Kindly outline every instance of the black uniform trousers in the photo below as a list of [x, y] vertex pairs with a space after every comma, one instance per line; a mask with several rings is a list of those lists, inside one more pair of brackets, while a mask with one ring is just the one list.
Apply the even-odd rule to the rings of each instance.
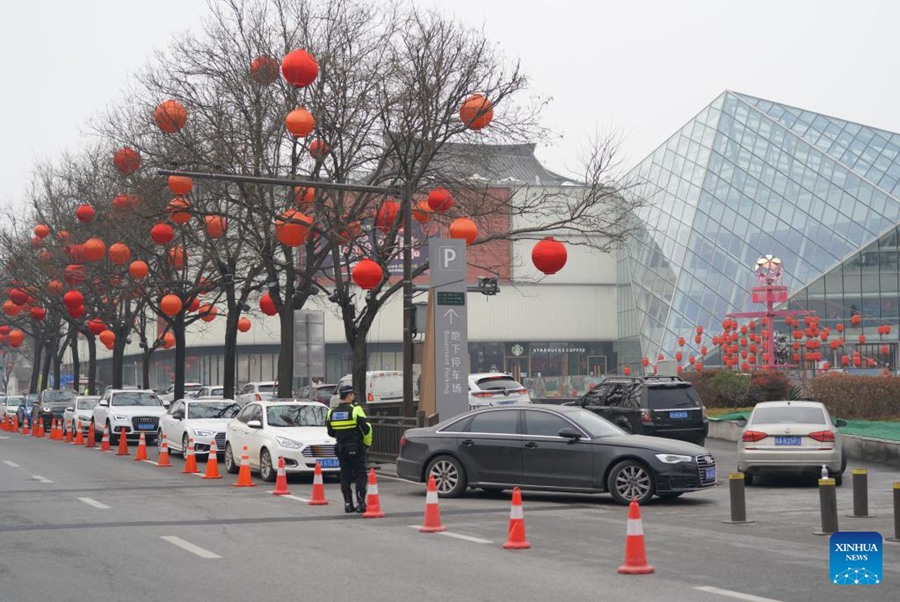
[[[337, 450], [340, 461], [340, 477], [341, 489], [345, 503], [353, 503], [351, 485], [355, 479], [357, 500], [361, 502], [365, 501], [367, 486], [366, 457], [366, 447], [360, 442], [337, 443]], [[347, 454], [348, 448], [357, 450], [356, 454]]]

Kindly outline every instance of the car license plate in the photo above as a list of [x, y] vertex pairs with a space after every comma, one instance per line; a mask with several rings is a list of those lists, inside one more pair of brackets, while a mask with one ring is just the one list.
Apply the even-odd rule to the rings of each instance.
[[515, 401], [513, 400], [503, 400], [505, 401], [501, 401], [495, 402], [494, 406], [495, 405], [511, 405], [515, 403]]
[[801, 445], [801, 437], [797, 436], [775, 436], [775, 446], [797, 446]]
[[670, 419], [684, 419], [688, 418], [688, 412], [686, 411], [670, 411], [669, 414]]
[[155, 425], [151, 423], [139, 423], [137, 427], [139, 431], [140, 430], [153, 430], [155, 429]]
[[318, 462], [322, 468], [335, 468], [340, 466], [339, 461], [336, 457], [332, 459], [322, 459], [318, 460]]
[[715, 481], [716, 479], [716, 468], [708, 468], [706, 469], [705, 470], [705, 480], [710, 481]]

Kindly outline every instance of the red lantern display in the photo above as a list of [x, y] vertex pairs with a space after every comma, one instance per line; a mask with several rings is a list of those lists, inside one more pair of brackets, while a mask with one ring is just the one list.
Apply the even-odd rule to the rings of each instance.
[[121, 242], [117, 242], [109, 247], [108, 254], [110, 261], [114, 264], [119, 265], [123, 265], [130, 259], [131, 253], [130, 248], [125, 244]]
[[837, 323], [836, 328], [836, 330], [840, 333], [842, 333], [844, 330], [844, 324], [842, 323]]
[[176, 342], [175, 335], [171, 332], [166, 332], [161, 339], [163, 343], [163, 349], [169, 349], [175, 346]]
[[465, 240], [467, 245], [469, 245], [476, 239], [478, 232], [477, 226], [472, 220], [467, 217], [459, 217], [450, 224], [449, 231], [449, 236], [452, 238], [461, 239]]
[[175, 133], [182, 129], [186, 123], [187, 117], [187, 112], [185, 108], [181, 103], [171, 99], [163, 102], [158, 105], [154, 113], [154, 118], [159, 128], [166, 133]]
[[67, 291], [63, 297], [63, 303], [66, 307], [70, 308], [79, 306], [84, 304], [84, 297], [79, 291], [75, 290]]
[[166, 211], [170, 220], [174, 223], [179, 224], [187, 223], [191, 219], [191, 215], [189, 212], [191, 205], [189, 201], [183, 197], [176, 197], [169, 202], [166, 208]]
[[87, 261], [94, 262], [102, 260], [106, 254], [106, 245], [101, 239], [95, 238], [90, 238], [82, 245], [84, 256]]
[[198, 314], [201, 320], [205, 322], [211, 322], [216, 318], [218, 311], [216, 305], [202, 305], [198, 310]]
[[162, 313], [170, 317], [173, 317], [181, 311], [183, 304], [179, 296], [172, 294], [168, 294], [163, 296], [160, 302], [159, 306]]
[[292, 111], [286, 116], [285, 123], [286, 128], [294, 138], [303, 138], [310, 134], [315, 129], [315, 120], [312, 114], [306, 108], [302, 107]]
[[547, 275], [555, 274], [561, 270], [565, 265], [567, 261], [567, 251], [565, 245], [557, 241], [552, 237], [546, 237], [535, 245], [532, 250], [532, 262], [537, 269]]
[[308, 152], [313, 159], [317, 161], [323, 160], [331, 150], [330, 146], [321, 139], [316, 139], [311, 141], [308, 147]]
[[399, 204], [392, 199], [388, 198], [382, 202], [381, 206], [378, 208], [376, 216], [376, 224], [378, 229], [385, 233], [389, 232], [393, 226], [394, 223], [399, 212]]
[[452, 194], [445, 188], [440, 187], [430, 191], [427, 198], [428, 206], [434, 211], [443, 214], [454, 206], [454, 200]]
[[55, 296], [62, 294], [64, 287], [63, 283], [58, 280], [51, 280], [47, 285], [48, 292]]
[[626, 366], [625, 366], [623, 370], [624, 375], [626, 376], [630, 376], [631, 372], [631, 371], [630, 367]]
[[251, 62], [250, 73], [250, 79], [255, 82], [264, 85], [270, 84], [277, 80], [279, 73], [279, 64], [277, 60], [267, 56], [263, 55], [256, 58]]
[[8, 340], [10, 347], [14, 348], [18, 348], [24, 343], [25, 337], [24, 333], [19, 329], [14, 329], [9, 332], [7, 341]]
[[93, 220], [96, 214], [94, 208], [89, 205], [84, 204], [79, 206], [76, 211], [76, 218], [82, 223], [87, 223]]
[[137, 260], [132, 262], [129, 266], [129, 273], [134, 279], [139, 280], [144, 279], [148, 275], [149, 271], [149, 267], [147, 263], [141, 260]]
[[150, 234], [153, 241], [159, 245], [166, 245], [170, 243], [174, 240], [174, 230], [170, 225], [163, 223], [158, 223], [150, 229]]
[[116, 151], [113, 158], [113, 162], [116, 169], [123, 175], [130, 175], [139, 169], [141, 165], [141, 161], [140, 154], [135, 149], [125, 146]]
[[99, 338], [102, 344], [109, 348], [113, 347], [115, 343], [116, 337], [115, 333], [107, 329], [99, 333]]
[[303, 244], [307, 240], [312, 222], [311, 218], [294, 209], [289, 209], [283, 213], [275, 222], [275, 229], [278, 240], [284, 245], [290, 247], [297, 247]]
[[177, 196], [183, 196], [188, 194], [192, 191], [193, 185], [192, 178], [185, 176], [177, 175], [173, 175], [168, 177], [168, 187], [173, 194]]
[[313, 187], [302, 187], [298, 186], [293, 189], [295, 197], [295, 202], [300, 208], [304, 209], [309, 205], [314, 203], [316, 195], [316, 189]]
[[649, 366], [650, 362], [649, 358], [645, 357], [643, 358], [642, 359], [642, 364], [645, 368]]
[[86, 311], [83, 305], [77, 306], [68, 308], [68, 312], [72, 318], [76, 319], [80, 318], [84, 316]]
[[379, 284], [383, 278], [383, 272], [381, 266], [371, 259], [365, 258], [358, 262], [352, 270], [351, 275], [353, 280], [356, 285], [365, 290], [370, 290]]
[[35, 236], [41, 239], [46, 238], [51, 232], [50, 228], [46, 225], [42, 224], [35, 225], [34, 232]]
[[479, 130], [487, 126], [492, 121], [493, 115], [493, 109], [492, 104], [484, 95], [478, 94], [473, 94], [466, 99], [462, 104], [460, 108], [460, 118], [464, 125], [473, 130]]
[[677, 351], [675, 354], [675, 359], [680, 362], [682, 359], [683, 355], [681, 351]]
[[185, 254], [183, 249], [180, 245], [172, 247], [169, 251], [169, 257], [171, 262], [176, 269], [180, 270], [184, 268]]
[[252, 325], [250, 320], [245, 317], [241, 317], [238, 321], [237, 325], [237, 329], [241, 332], [246, 332], [250, 330]]
[[421, 223], [426, 223], [430, 221], [433, 211], [427, 201], [418, 201], [412, 213], [412, 217], [417, 221]]
[[46, 310], [40, 307], [32, 307], [30, 310], [30, 316], [32, 320], [36, 321], [40, 321], [44, 319], [46, 315]]
[[285, 80], [290, 84], [295, 87], [301, 88], [310, 85], [315, 79], [318, 73], [318, 65], [314, 57], [304, 49], [298, 49], [287, 54], [283, 59], [281, 65], [281, 72]]
[[851, 325], [856, 326], [858, 326], [861, 322], [861, 316], [858, 314], [856, 314], [851, 316]]
[[684, 337], [679, 337], [678, 340], [678, 344], [679, 346], [683, 346], [685, 344], [685, 340]]
[[890, 347], [888, 345], [884, 345], [881, 347], [881, 351], [882, 355], [889, 355], [890, 351]]
[[227, 219], [219, 215], [207, 215], [205, 219], [207, 233], [210, 238], [219, 238], [224, 235], [227, 229]]
[[858, 336], [858, 340], [859, 344], [865, 344], [866, 342], [866, 336], [865, 334], [861, 334]]
[[269, 293], [265, 293], [260, 297], [259, 304], [260, 309], [265, 315], [270, 316], [275, 316], [278, 312], [275, 304]]
[[137, 206], [137, 197], [130, 194], [119, 194], [113, 198], [112, 205], [115, 210], [122, 211], [132, 209]]
[[105, 323], [101, 320], [97, 318], [94, 318], [87, 323], [87, 326], [90, 333], [95, 336], [99, 335], [102, 332], [107, 329]]

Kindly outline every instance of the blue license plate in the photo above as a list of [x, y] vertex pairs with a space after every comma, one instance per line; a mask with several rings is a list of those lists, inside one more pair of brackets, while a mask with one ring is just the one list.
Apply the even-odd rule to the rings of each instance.
[[801, 445], [801, 437], [797, 436], [775, 436], [775, 446], [797, 446]]
[[321, 466], [323, 468], [336, 468], [340, 466], [338, 458], [333, 459], [321, 459], [317, 461]]
[[670, 419], [684, 419], [688, 418], [688, 412], [686, 411], [670, 411], [669, 414]]
[[708, 468], [706, 469], [705, 470], [705, 480], [710, 481], [715, 481], [716, 479], [716, 468]]
[[138, 430], [153, 430], [157, 427], [154, 424], [150, 423], [139, 423], [137, 427]]

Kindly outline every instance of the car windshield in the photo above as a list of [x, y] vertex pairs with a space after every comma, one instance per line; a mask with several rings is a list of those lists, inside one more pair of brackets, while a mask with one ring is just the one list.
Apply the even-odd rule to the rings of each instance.
[[258, 391], [261, 392], [266, 393], [270, 393], [274, 391], [274, 385], [272, 384], [259, 384], [257, 387]]
[[71, 390], [45, 390], [42, 395], [42, 402], [55, 404], [60, 403], [67, 403], [75, 400], [75, 392]]
[[578, 408], [577, 410], [570, 412], [566, 412], [564, 415], [576, 423], [592, 437], [604, 437], [622, 435], [628, 434], [624, 431], [610, 422], [590, 411]]
[[267, 408], [267, 421], [270, 426], [277, 427], [320, 426], [325, 426], [328, 408], [322, 405], [277, 405]]
[[817, 407], [799, 406], [776, 406], [772, 407], [757, 407], [753, 413], [751, 421], [754, 424], [826, 424], [825, 413], [822, 408]]
[[161, 403], [154, 393], [141, 391], [134, 391], [132, 392], [121, 392], [113, 394], [111, 401], [111, 406], [161, 406]]
[[98, 403], [100, 399], [83, 399], [77, 401], [76, 408], [79, 410], [90, 410], [94, 408]]
[[190, 403], [188, 406], [188, 419], [221, 418], [232, 418], [242, 409], [238, 404], [231, 402], [217, 402], [212, 403]]
[[214, 388], [209, 390], [209, 394], [211, 395], [218, 396], [222, 396], [224, 391], [224, 389], [220, 387], [221, 388]]
[[698, 395], [690, 384], [685, 383], [677, 386], [661, 386], [647, 387], [648, 407], [651, 409], [688, 408], [700, 407], [702, 404]]
[[505, 376], [493, 376], [480, 378], [476, 382], [478, 387], [483, 390], [502, 390], [521, 389], [525, 388], [521, 384], [509, 377]]

